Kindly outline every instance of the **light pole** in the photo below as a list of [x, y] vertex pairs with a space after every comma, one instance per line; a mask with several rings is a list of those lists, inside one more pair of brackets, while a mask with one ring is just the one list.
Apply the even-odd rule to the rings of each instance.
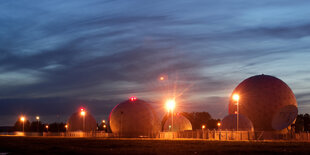
[[67, 123], [65, 126], [66, 132], [67, 132], [68, 127]]
[[37, 130], [39, 133], [39, 121], [40, 117], [38, 116], [36, 116], [37, 124], [38, 122], [37, 126]]
[[23, 115], [20, 119], [20, 120], [23, 124], [23, 133], [24, 131], [24, 125], [25, 117]]
[[85, 133], [85, 117], [86, 113], [82, 107], [81, 112], [82, 113], [80, 113], [83, 118], [83, 130]]
[[237, 132], [239, 128], [239, 98], [240, 98], [238, 94], [234, 94], [233, 96], [233, 100], [236, 101], [237, 109]]
[[217, 124], [219, 131], [220, 129], [221, 123], [219, 121]]
[[175, 104], [175, 99], [170, 99], [166, 101], [166, 108], [168, 112], [168, 115], [170, 110], [171, 112], [171, 116], [172, 122], [171, 127], [171, 131], [173, 131], [173, 119], [174, 111], [173, 113], [175, 106], [176, 102]]

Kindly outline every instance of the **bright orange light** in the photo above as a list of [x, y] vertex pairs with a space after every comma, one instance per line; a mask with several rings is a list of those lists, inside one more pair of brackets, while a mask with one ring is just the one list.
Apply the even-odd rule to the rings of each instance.
[[105, 120], [102, 120], [102, 123], [105, 123]]
[[25, 121], [25, 117], [23, 116], [19, 119], [23, 122]]
[[65, 128], [68, 128], [68, 125], [65, 125]]
[[83, 116], [85, 116], [86, 112], [85, 114], [85, 111], [81, 111], [80, 114]]
[[134, 97], [130, 97], [130, 101], [136, 101], [137, 99], [137, 98], [133, 96]]
[[38, 116], [36, 116], [36, 120], [39, 120], [41, 118]]
[[217, 126], [220, 127], [221, 125], [220, 121], [219, 123], [218, 121]]
[[165, 79], [162, 75], [160, 78], [161, 81], [165, 80]]
[[205, 129], [206, 126], [204, 125], [202, 125], [202, 129]]
[[50, 127], [47, 125], [44, 127], [47, 129]]
[[234, 94], [232, 98], [233, 98], [233, 100], [238, 102], [240, 97], [239, 96], [238, 94]]
[[103, 128], [106, 128], [106, 125], [103, 125]]
[[238, 114], [237, 110], [236, 112], [235, 110], [235, 114]]
[[166, 109], [169, 111], [173, 111], [175, 107], [175, 103], [176, 104], [174, 99], [170, 99], [166, 101]]

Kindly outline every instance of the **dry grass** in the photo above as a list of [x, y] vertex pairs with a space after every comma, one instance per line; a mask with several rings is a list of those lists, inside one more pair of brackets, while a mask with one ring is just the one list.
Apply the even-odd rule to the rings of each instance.
[[248, 154], [246, 153], [255, 154], [274, 154], [278, 153], [305, 154], [310, 154], [310, 143], [302, 142], [255, 142], [241, 141], [237, 142], [233, 141], [214, 141], [192, 140], [156, 140], [134, 139], [109, 139], [87, 138], [79, 138], [33, 137], [0, 136], [0, 152], [8, 152], [14, 154]]

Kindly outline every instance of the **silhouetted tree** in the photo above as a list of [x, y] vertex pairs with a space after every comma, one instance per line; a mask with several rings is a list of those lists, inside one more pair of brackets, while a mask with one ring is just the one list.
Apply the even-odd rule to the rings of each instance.
[[30, 130], [32, 132], [43, 132], [44, 130], [44, 126], [41, 121], [37, 122], [39, 121], [33, 121], [32, 123], [31, 121]]
[[295, 132], [305, 132], [303, 131], [309, 132], [310, 130], [310, 115], [306, 113], [307, 114], [300, 114], [297, 116], [295, 124], [292, 126], [295, 126]]
[[48, 125], [48, 131], [51, 132], [65, 132], [66, 130], [65, 126], [66, 124], [62, 122], [60, 123], [55, 122]]
[[[18, 119], [14, 125], [12, 129], [14, 131], [23, 131], [23, 122]], [[26, 132], [30, 132], [31, 131], [30, 128], [30, 123], [27, 119], [24, 123], [24, 131]]]
[[192, 113], [183, 112], [182, 115], [183, 115], [189, 119], [192, 125], [193, 129], [194, 130], [201, 129], [202, 125], [206, 125], [206, 128], [211, 130], [213, 129], [217, 129], [217, 123], [221, 120], [219, 119], [213, 119], [209, 113], [207, 112], [190, 112]]

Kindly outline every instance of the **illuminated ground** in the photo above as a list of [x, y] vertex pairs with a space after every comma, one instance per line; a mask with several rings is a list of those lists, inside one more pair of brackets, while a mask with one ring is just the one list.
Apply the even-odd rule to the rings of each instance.
[[84, 138], [57, 138], [35, 137], [18, 137], [0, 136], [0, 153], [25, 154], [23, 153], [40, 154], [94, 154], [102, 154], [106, 153], [111, 154], [198, 154], [242, 154], [248, 153], [263, 154], [287, 153], [298, 154], [310, 154], [310, 143], [300, 142], [227, 142], [213, 141], [191, 140], [141, 140], [137, 139], [133, 140], [127, 139], [106, 139]]

